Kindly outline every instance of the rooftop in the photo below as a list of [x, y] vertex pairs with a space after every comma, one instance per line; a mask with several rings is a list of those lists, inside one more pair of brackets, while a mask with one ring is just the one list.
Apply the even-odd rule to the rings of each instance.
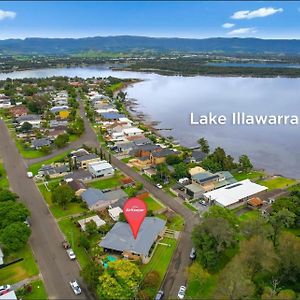
[[146, 217], [141, 225], [138, 235], [136, 239], [134, 239], [132, 232], [128, 223], [122, 222], [116, 223], [99, 244], [100, 246], [105, 248], [122, 252], [127, 251], [137, 254], [148, 256], [151, 247], [159, 235], [163, 230], [165, 226], [166, 221], [156, 217]]
[[93, 170], [97, 172], [98, 171], [104, 170], [107, 169], [111, 169], [112, 167], [112, 165], [106, 161], [104, 160], [102, 161], [90, 163], [88, 164]]
[[92, 221], [94, 221], [95, 222], [97, 227], [98, 227], [102, 226], [106, 224], [107, 223], [98, 216], [99, 215], [95, 215], [84, 219], [79, 220], [78, 222], [84, 232], [85, 230], [85, 228], [86, 224]]
[[209, 199], [214, 200], [224, 207], [231, 205], [237, 202], [242, 199], [249, 197], [263, 191], [267, 190], [267, 187], [252, 182], [248, 179], [245, 179], [245, 180], [237, 182], [215, 190], [205, 193], [204, 196]]

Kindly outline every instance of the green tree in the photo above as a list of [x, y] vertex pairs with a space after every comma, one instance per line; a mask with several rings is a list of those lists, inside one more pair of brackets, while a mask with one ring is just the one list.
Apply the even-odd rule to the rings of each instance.
[[141, 285], [143, 289], [148, 288], [158, 288], [160, 283], [161, 277], [159, 272], [154, 270], [149, 272], [145, 275], [145, 276], [143, 280]]
[[80, 272], [80, 274], [91, 290], [96, 291], [98, 283], [99, 283], [99, 278], [103, 273], [103, 269], [100, 264], [94, 262], [90, 262], [84, 266]]
[[80, 235], [78, 241], [79, 242], [79, 246], [85, 248], [83, 249], [89, 250], [91, 245], [90, 246], [90, 241], [87, 236], [83, 233], [81, 234]]
[[75, 193], [72, 189], [72, 188], [65, 184], [62, 184], [55, 188], [52, 192], [52, 199], [53, 203], [57, 203], [59, 205], [64, 209], [66, 209], [68, 203], [70, 203], [75, 197]]
[[97, 225], [94, 220], [91, 220], [91, 221], [85, 224], [85, 230], [88, 235], [93, 235], [97, 233], [98, 231]]
[[137, 293], [139, 284], [142, 278], [142, 274], [139, 269], [138, 266], [131, 262], [126, 260], [118, 260], [118, 261], [110, 263], [108, 268], [99, 279], [99, 284], [97, 289], [97, 293], [100, 299], [112, 299], [110, 298], [119, 299], [133, 299]]
[[29, 211], [28, 210], [23, 203], [17, 202], [15, 202], [11, 200], [3, 202], [0, 202], [0, 230], [13, 223], [20, 222], [24, 222], [29, 215]]
[[272, 239], [274, 246], [277, 246], [278, 240], [278, 238], [283, 228], [288, 228], [294, 224], [296, 215], [285, 208], [281, 210], [277, 212], [276, 212], [269, 217], [269, 222], [271, 225], [273, 230], [272, 233]]
[[210, 151], [209, 145], [207, 140], [203, 137], [201, 138], [197, 141], [200, 146], [201, 151], [204, 153], [208, 154]]
[[1, 242], [1, 243], [4, 247], [5, 250], [9, 253], [20, 250], [21, 249], [26, 245], [29, 238], [31, 232], [30, 228], [23, 223], [21, 222], [17, 222], [9, 225], [4, 228], [1, 232], [0, 238]]
[[227, 220], [230, 225], [234, 228], [236, 229], [239, 223], [237, 216], [230, 210], [226, 208], [215, 205], [216, 206], [211, 206], [209, 210], [208, 211], [204, 213], [204, 217], [207, 218], [219, 218]]
[[239, 165], [240, 169], [244, 171], [248, 171], [252, 169], [253, 167], [253, 166], [250, 160], [247, 155], [241, 155], [239, 158]]
[[206, 268], [210, 270], [214, 270], [223, 256], [226, 250], [234, 245], [236, 241], [235, 236], [235, 232], [232, 227], [227, 220], [220, 218], [204, 218], [201, 224], [197, 225], [194, 229], [192, 233], [192, 239], [196, 249], [197, 257], [202, 265]]
[[60, 134], [62, 135], [58, 135], [56, 139], [54, 141], [55, 146], [59, 148], [61, 148], [65, 146], [69, 141], [69, 135], [67, 134]]
[[0, 202], [10, 201], [14, 201], [14, 202], [18, 199], [18, 195], [17, 195], [9, 190], [5, 189], [0, 191]]
[[24, 122], [20, 128], [20, 131], [23, 132], [27, 132], [31, 131], [33, 126], [28, 122]]
[[186, 177], [190, 176], [189, 175], [188, 170], [188, 165], [182, 162], [183, 163], [181, 163], [174, 165], [174, 175], [173, 173], [174, 178], [178, 179]]
[[182, 162], [182, 160], [179, 156], [174, 154], [171, 154], [167, 156], [166, 159], [166, 163], [169, 165], [174, 165], [178, 164]]

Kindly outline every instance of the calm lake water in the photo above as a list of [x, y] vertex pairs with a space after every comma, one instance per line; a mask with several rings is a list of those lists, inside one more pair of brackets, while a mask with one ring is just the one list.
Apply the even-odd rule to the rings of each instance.
[[[114, 72], [105, 67], [89, 67], [87, 68], [68, 68], [35, 70], [0, 74], [0, 79], [12, 78], [62, 76], [97, 77], [113, 76], [123, 78], [140, 78], [145, 80], [127, 89], [128, 96], [138, 100], [138, 110], [147, 114], [151, 120], [161, 122], [157, 127], [164, 128], [173, 128], [173, 130], [163, 132], [166, 136], [171, 135], [183, 145], [195, 146], [198, 138], [203, 136], [207, 138], [212, 148], [218, 146], [222, 147], [235, 158], [244, 153], [249, 156], [258, 168], [263, 168], [273, 173], [292, 177], [300, 178], [300, 149], [299, 126], [283, 125], [275, 126], [249, 125], [239, 126], [230, 124], [231, 112], [243, 112], [253, 115], [300, 115], [300, 79], [271, 78], [273, 79], [226, 77], [200, 77], [160, 76], [162, 75], [131, 72]], [[227, 115], [227, 125], [216, 125], [204, 126], [190, 125], [190, 115], [192, 111], [196, 116], [210, 113]]]

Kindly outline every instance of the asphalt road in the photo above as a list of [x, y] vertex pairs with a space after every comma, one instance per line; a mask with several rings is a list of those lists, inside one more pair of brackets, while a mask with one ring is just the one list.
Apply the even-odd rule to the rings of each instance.
[[29, 241], [33, 251], [41, 273], [44, 280], [49, 299], [91, 299], [91, 297], [85, 289], [81, 296], [75, 296], [69, 285], [69, 281], [75, 278], [79, 279], [79, 267], [76, 262], [70, 261], [65, 251], [62, 249], [61, 244], [64, 238], [48, 208], [43, 198], [32, 179], [27, 178], [26, 173], [26, 166], [24, 161], [18, 152], [14, 142], [11, 137], [3, 120], [0, 119], [0, 156], [2, 157], [7, 173], [11, 189], [20, 196], [20, 198], [27, 206], [31, 213], [30, 219], [32, 234]]

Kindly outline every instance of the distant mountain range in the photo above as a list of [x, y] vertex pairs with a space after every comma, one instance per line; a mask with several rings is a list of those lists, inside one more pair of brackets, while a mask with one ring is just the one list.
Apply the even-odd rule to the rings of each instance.
[[70, 38], [38, 38], [14, 39], [0, 40], [0, 54], [72, 54], [90, 51], [125, 52], [141, 51], [171, 52], [169, 51], [188, 52], [205, 52], [228, 53], [270, 54], [300, 54], [300, 40], [272, 40], [252, 38], [216, 38], [196, 39], [174, 38], [158, 38], [135, 36], [110, 36], [106, 37]]

